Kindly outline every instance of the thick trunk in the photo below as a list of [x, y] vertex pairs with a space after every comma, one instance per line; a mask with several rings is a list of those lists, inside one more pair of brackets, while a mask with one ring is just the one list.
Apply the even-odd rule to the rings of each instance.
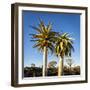
[[59, 61], [58, 70], [58, 76], [64, 75], [63, 74], [63, 58], [60, 57]]
[[43, 76], [46, 76], [47, 74], [47, 47], [44, 47], [43, 58]]

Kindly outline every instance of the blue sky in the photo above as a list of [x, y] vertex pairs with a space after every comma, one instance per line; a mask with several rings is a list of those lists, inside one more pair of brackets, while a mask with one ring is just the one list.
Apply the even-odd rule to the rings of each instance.
[[[40, 52], [36, 49], [38, 48], [32, 48], [32, 46], [33, 46], [35, 42], [32, 42], [30, 41], [31, 39], [29, 35], [31, 33], [36, 33], [36, 31], [29, 26], [32, 25], [38, 26], [39, 21], [38, 18], [38, 17], [42, 19], [45, 23], [47, 25], [49, 21], [52, 22], [53, 25], [52, 26], [53, 30], [59, 32], [67, 32], [72, 35], [73, 39], [74, 37], [74, 42], [73, 47], [74, 45], [75, 52], [72, 52], [72, 57], [74, 61], [75, 64], [79, 64], [80, 62], [80, 14], [69, 14], [65, 13], [63, 14], [59, 13], [55, 13], [41, 12], [24, 11], [22, 12], [23, 18], [23, 26], [24, 30], [23, 28], [24, 40], [24, 68], [25, 66], [29, 66], [33, 63], [37, 66], [42, 66], [43, 57], [43, 53]], [[54, 55], [49, 54], [48, 57], [48, 62], [52, 61], [53, 60], [57, 61], [58, 64], [58, 58]]]

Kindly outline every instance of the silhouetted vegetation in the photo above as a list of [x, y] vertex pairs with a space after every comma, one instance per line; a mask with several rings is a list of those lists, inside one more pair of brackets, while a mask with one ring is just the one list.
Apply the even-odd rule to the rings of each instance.
[[[40, 67], [25, 67], [24, 70], [24, 77], [41, 77], [42, 75], [42, 68]], [[64, 66], [63, 70], [64, 70], [63, 76], [64, 74], [64, 76], [67, 75], [80, 75], [80, 66], [77, 66], [69, 68], [68, 66]], [[58, 68], [56, 67], [50, 68], [52, 67], [48, 68], [47, 69], [47, 76], [58, 76]], [[35, 66], [35, 65], [34, 64], [34, 66]]]

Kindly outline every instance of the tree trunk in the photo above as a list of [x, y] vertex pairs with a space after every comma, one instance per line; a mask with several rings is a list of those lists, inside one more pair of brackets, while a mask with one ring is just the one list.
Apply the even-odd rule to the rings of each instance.
[[70, 65], [69, 69], [70, 67], [69, 71], [70, 69], [70, 76], [72, 74], [71, 69], [71, 65]]
[[58, 70], [58, 76], [64, 75], [63, 74], [63, 58], [60, 57], [59, 61]]
[[43, 56], [43, 77], [46, 76], [47, 76], [47, 47], [44, 47]]

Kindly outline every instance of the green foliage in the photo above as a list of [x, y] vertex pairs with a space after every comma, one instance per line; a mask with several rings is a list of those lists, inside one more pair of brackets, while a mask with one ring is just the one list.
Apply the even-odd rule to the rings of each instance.
[[58, 36], [57, 37], [55, 45], [55, 52], [57, 56], [61, 56], [63, 58], [65, 56], [71, 56], [71, 51], [74, 51], [73, 45], [71, 44], [73, 44], [73, 40], [72, 39], [68, 33], [64, 33]]
[[[24, 70], [24, 77], [42, 77], [42, 68], [38, 67], [33, 67], [35, 68], [29, 67], [25, 67]], [[63, 67], [64, 71], [63, 75], [80, 75], [80, 66], [71, 67], [71, 72], [67, 66], [64, 66], [64, 69]], [[57, 76], [58, 75], [58, 71], [57, 67], [53, 68], [48, 68], [47, 71], [47, 76]]]
[[57, 63], [56, 61], [51, 61], [50, 63], [49, 61], [48, 67], [51, 68], [55, 68], [55, 67]]
[[35, 64], [33, 63], [32, 62], [31, 67], [35, 67]]
[[46, 24], [40, 19], [39, 20], [40, 22], [38, 26], [37, 27], [35, 26], [31, 26], [32, 28], [36, 30], [37, 33], [35, 34], [29, 34], [32, 36], [32, 40], [30, 40], [35, 42], [35, 43], [33, 47], [34, 48], [38, 48], [39, 51], [43, 51], [44, 47], [48, 47], [46, 48], [49, 49], [52, 53], [55, 52], [57, 56], [61, 56], [62, 57], [67, 56], [71, 56], [71, 51], [74, 51], [73, 44], [73, 38], [71, 38], [71, 37], [68, 33], [64, 33], [60, 34], [58, 32], [54, 32], [52, 29], [52, 25], [49, 21], [48, 25], [44, 25]]
[[40, 23], [39, 23], [38, 27], [34, 26], [31, 27], [37, 31], [37, 33], [35, 34], [29, 34], [32, 36], [32, 40], [30, 40], [35, 42], [35, 43], [33, 47], [34, 48], [38, 48], [39, 51], [43, 51], [44, 47], [47, 47], [53, 54], [54, 49], [53, 42], [55, 42], [55, 38], [53, 37], [55, 37], [57, 33], [52, 30], [52, 25], [49, 21], [48, 25], [44, 25], [46, 24], [40, 19], [39, 18]]

